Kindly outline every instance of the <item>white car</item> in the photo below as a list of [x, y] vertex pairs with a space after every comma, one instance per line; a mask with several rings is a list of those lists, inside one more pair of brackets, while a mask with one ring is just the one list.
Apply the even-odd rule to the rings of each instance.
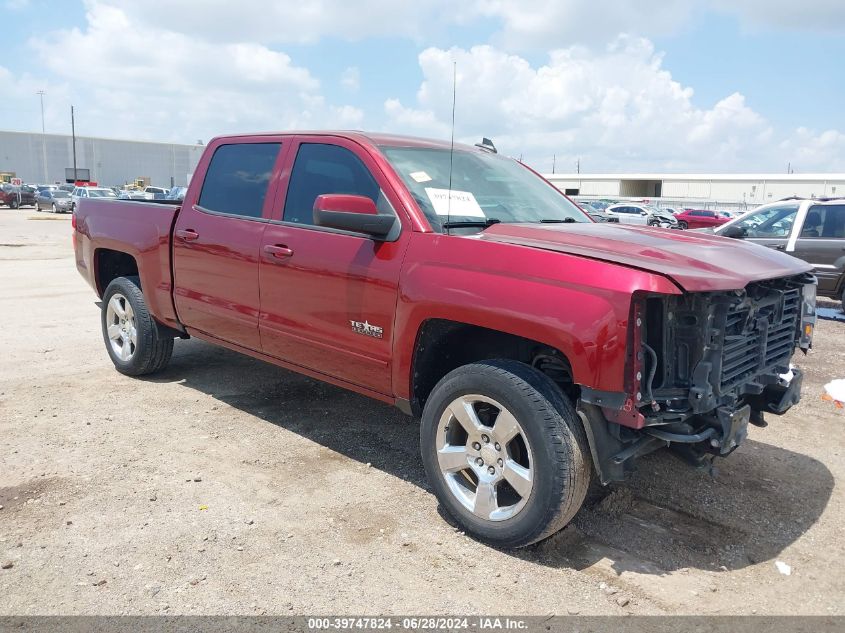
[[605, 209], [605, 213], [610, 216], [618, 218], [618, 221], [623, 224], [633, 224], [653, 226], [659, 226], [665, 228], [677, 226], [678, 222], [676, 218], [669, 212], [645, 205], [633, 203], [619, 203], [610, 206]]
[[71, 211], [75, 210], [76, 205], [81, 199], [94, 198], [105, 198], [116, 199], [117, 197], [113, 190], [103, 187], [75, 187], [71, 194]]
[[150, 200], [157, 199], [164, 199], [167, 194], [169, 190], [161, 187], [148, 186], [144, 190], [144, 199]]

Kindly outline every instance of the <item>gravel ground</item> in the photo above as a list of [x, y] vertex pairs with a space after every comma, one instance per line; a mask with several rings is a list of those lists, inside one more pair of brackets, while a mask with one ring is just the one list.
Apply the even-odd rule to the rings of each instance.
[[[845, 323], [819, 322], [814, 351], [795, 360], [806, 370], [803, 401], [782, 418], [771, 416], [768, 429], [751, 428], [750, 439], [712, 474], [693, 471], [666, 454], [643, 459], [635, 476], [595, 507], [581, 513], [570, 528], [540, 545], [514, 552], [492, 550], [459, 533], [442, 514], [428, 488], [418, 456], [418, 425], [393, 408], [198, 341], [178, 341], [170, 368], [148, 380], [127, 378], [113, 370], [102, 344], [96, 297], [74, 270], [68, 217], [0, 208], [0, 498], [0, 614], [328, 614], [332, 613], [689, 614], [845, 614], [844, 414], [820, 399], [824, 382], [845, 375]], [[790, 575], [779, 572], [777, 561], [789, 566]]]

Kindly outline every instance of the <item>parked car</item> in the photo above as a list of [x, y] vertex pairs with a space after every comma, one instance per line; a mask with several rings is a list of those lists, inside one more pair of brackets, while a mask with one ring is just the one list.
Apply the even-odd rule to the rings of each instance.
[[13, 209], [23, 206], [34, 206], [35, 202], [35, 189], [27, 185], [16, 186], [8, 183], [3, 183], [0, 187], [0, 205], [6, 205]]
[[811, 264], [818, 281], [818, 294], [841, 301], [845, 311], [845, 199], [796, 199], [763, 205], [715, 229], [717, 235], [745, 240], [787, 253]]
[[142, 190], [132, 189], [126, 190], [120, 190], [118, 194], [118, 198], [121, 199], [144, 200], [148, 199], [145, 194]]
[[73, 211], [80, 200], [94, 198], [117, 199], [117, 195], [109, 188], [101, 187], [76, 187], [71, 194], [71, 210]]
[[55, 190], [45, 189], [40, 192], [36, 198], [36, 207], [38, 211], [46, 209], [56, 213], [62, 213], [71, 212], [71, 196], [68, 192], [61, 190]]
[[[591, 484], [622, 480], [640, 455], [668, 446], [700, 468], [733, 451], [746, 437], [748, 424], [765, 425], [764, 414], [781, 414], [800, 399], [801, 369], [789, 369], [794, 350], [811, 346], [816, 289], [810, 265], [782, 253], [709, 235], [594, 223], [555, 187], [518, 162], [478, 146], [340, 130], [328, 133], [279, 133], [215, 138], [204, 150], [182, 204], [82, 198], [73, 217], [75, 260], [79, 271], [102, 300], [100, 318], [106, 351], [118, 372], [135, 376], [163, 371], [171, 356], [175, 338], [197, 337], [392, 404], [421, 419], [421, 459], [433, 490], [443, 507], [468, 534], [499, 547], [519, 547], [541, 540], [565, 526], [579, 509]], [[337, 433], [353, 444], [357, 432], [338, 410]]]
[[143, 191], [145, 199], [151, 200], [154, 199], [165, 199], [168, 192], [168, 189], [158, 187], [148, 186]]
[[65, 184], [61, 184], [57, 187], [61, 190], [69, 192], [67, 193], [72, 193], [76, 187], [76, 185], [67, 183]]
[[173, 200], [180, 201], [184, 200], [185, 195], [187, 191], [187, 187], [176, 186], [170, 189], [165, 198], [167, 200]]
[[627, 224], [635, 224], [653, 226], [657, 226], [668, 228], [680, 225], [675, 217], [671, 214], [652, 207], [640, 204], [630, 203], [618, 203], [607, 207], [604, 212], [612, 217], [616, 217], [620, 223]]
[[49, 190], [53, 191], [58, 189], [59, 187], [58, 185], [54, 184], [40, 184], [35, 187], [38, 194], [39, 193], [45, 190]]
[[712, 210], [686, 209], [679, 213], [675, 216], [680, 227], [684, 229], [690, 228], [694, 229], [701, 228], [715, 227], [724, 224], [730, 219]]

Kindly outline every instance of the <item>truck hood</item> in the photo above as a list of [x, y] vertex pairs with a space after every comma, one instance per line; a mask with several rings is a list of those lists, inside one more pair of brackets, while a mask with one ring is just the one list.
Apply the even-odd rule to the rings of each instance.
[[639, 226], [584, 222], [560, 224], [496, 224], [489, 227], [480, 235], [479, 239], [553, 251], [600, 260], [661, 274], [669, 278], [686, 291], [711, 291], [741, 289], [751, 282], [795, 275], [811, 271], [811, 265], [785, 254], [753, 243], [701, 233]]

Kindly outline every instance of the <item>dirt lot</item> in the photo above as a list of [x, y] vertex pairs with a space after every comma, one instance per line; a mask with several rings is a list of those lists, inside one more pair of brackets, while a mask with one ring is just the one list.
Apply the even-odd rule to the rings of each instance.
[[[498, 552], [461, 535], [444, 518], [428, 489], [418, 457], [418, 426], [393, 408], [194, 340], [178, 342], [171, 367], [161, 376], [145, 380], [126, 378], [114, 371], [103, 347], [95, 296], [75, 271], [70, 251], [70, 218], [1, 208], [0, 219], [0, 562], [12, 567], [0, 570], [0, 614], [296, 613], [725, 614], [845, 614], [845, 466], [844, 415], [819, 398], [825, 381], [845, 375], [845, 323], [820, 322], [814, 352], [797, 360], [807, 371], [803, 403], [765, 429], [752, 428], [750, 440], [720, 466], [715, 478], [689, 469], [666, 454], [643, 459], [637, 474], [600, 505], [579, 515], [573, 527], [543, 544], [517, 552]], [[776, 560], [790, 565], [791, 576], [778, 572]]]

